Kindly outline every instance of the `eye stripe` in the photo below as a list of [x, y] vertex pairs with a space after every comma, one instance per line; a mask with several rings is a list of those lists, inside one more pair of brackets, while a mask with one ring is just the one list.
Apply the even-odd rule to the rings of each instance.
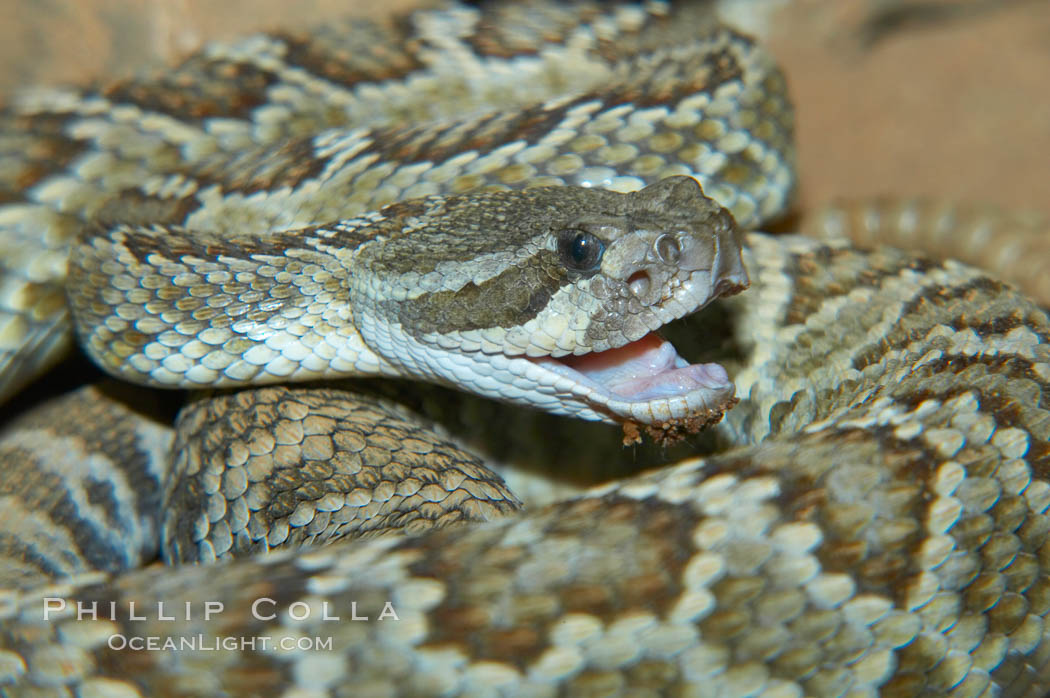
[[554, 252], [545, 249], [539, 251], [532, 257], [479, 284], [469, 283], [457, 291], [444, 291], [426, 294], [413, 299], [391, 304], [405, 330], [413, 335], [435, 332], [441, 333], [500, 327], [518, 326], [537, 316], [546, 306], [550, 298], [561, 288], [572, 283], [567, 270]]

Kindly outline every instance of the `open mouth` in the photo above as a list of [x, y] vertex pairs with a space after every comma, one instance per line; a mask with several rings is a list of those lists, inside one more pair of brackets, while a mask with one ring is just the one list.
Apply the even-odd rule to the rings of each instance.
[[[691, 364], [680, 356], [671, 343], [654, 332], [618, 348], [576, 356], [531, 358], [531, 362], [568, 380], [575, 384], [571, 390], [624, 420], [626, 433], [628, 424], [644, 427], [659, 440], [673, 440], [680, 437], [682, 431], [691, 433], [718, 421], [724, 412], [736, 404], [735, 387], [724, 368], [715, 363]], [[636, 434], [627, 433], [628, 439], [635, 442]]]
[[649, 333], [641, 339], [617, 348], [578, 356], [570, 356], [552, 360], [551, 370], [575, 371], [585, 380], [614, 394], [632, 401], [644, 401], [683, 395], [695, 390], [707, 390], [718, 391], [733, 387], [724, 368], [717, 364], [691, 364], [678, 355], [673, 345], [655, 333]]

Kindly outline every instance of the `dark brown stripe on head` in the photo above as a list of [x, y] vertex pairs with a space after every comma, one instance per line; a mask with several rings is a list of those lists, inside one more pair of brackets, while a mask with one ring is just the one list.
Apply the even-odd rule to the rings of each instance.
[[470, 283], [456, 291], [447, 291], [425, 294], [415, 299], [403, 301], [396, 304], [396, 311], [402, 325], [414, 333], [464, 331], [497, 327], [508, 328], [520, 325], [537, 316], [546, 306], [552, 296], [562, 287], [571, 284], [567, 271], [553, 251], [542, 250], [521, 266], [511, 266], [498, 275], [479, 284]]

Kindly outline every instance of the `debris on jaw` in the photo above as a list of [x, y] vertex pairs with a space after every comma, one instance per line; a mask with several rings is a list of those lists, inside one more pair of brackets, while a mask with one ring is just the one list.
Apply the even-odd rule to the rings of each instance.
[[732, 396], [717, 408], [704, 410], [684, 418], [675, 419], [655, 424], [642, 424], [637, 422], [629, 421], [623, 423], [623, 445], [628, 446], [641, 443], [643, 431], [656, 443], [662, 446], [669, 446], [683, 439], [689, 434], [695, 434], [710, 426], [718, 423], [726, 413], [739, 402], [739, 398]]

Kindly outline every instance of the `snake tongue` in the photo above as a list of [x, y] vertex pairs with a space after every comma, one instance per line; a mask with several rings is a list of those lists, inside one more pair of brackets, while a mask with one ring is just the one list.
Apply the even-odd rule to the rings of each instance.
[[681, 395], [700, 389], [723, 391], [732, 385], [724, 368], [717, 364], [690, 364], [679, 356], [672, 344], [652, 332], [641, 339], [618, 348], [577, 356], [563, 358], [559, 361], [614, 394], [637, 402]]

